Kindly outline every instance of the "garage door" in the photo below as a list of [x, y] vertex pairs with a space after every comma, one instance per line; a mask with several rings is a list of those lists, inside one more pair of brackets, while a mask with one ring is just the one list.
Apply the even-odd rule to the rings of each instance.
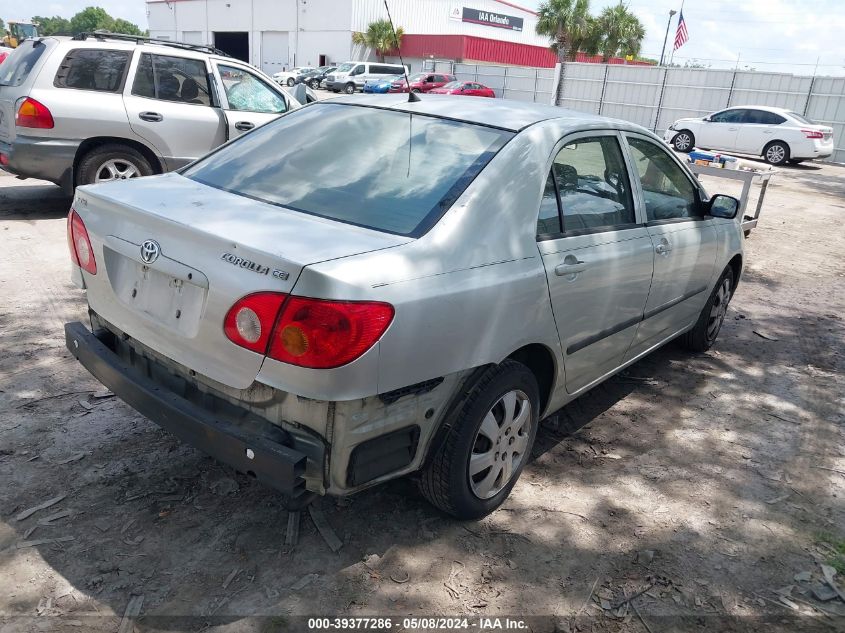
[[183, 31], [182, 41], [186, 43], [193, 44], [204, 44], [202, 31]]
[[261, 69], [266, 73], [271, 75], [282, 70], [289, 66], [288, 61], [288, 32], [265, 31], [261, 33]]

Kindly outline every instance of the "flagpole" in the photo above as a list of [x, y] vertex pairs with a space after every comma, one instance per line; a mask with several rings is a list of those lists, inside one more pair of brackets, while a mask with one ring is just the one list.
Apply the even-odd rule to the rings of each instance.
[[[673, 46], [672, 50], [670, 54], [669, 65], [671, 66], [672, 64], [675, 50], [674, 41], [673, 42]], [[680, 21], [680, 17], [681, 17], [684, 4], [684, 0], [682, 0], [682, 3], [680, 8], [678, 21]], [[676, 30], [676, 36], [677, 34], [677, 28]]]

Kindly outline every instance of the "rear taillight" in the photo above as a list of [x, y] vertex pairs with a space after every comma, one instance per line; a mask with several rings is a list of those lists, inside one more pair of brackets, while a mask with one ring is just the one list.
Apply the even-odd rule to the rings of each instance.
[[16, 115], [16, 125], [20, 127], [50, 129], [54, 127], [54, 120], [48, 108], [39, 102], [28, 97], [23, 100], [18, 108]]
[[269, 340], [281, 306], [287, 296], [283, 293], [267, 292], [260, 292], [243, 297], [230, 308], [224, 320], [224, 332], [231, 341], [238, 345], [262, 354], [266, 354]]
[[395, 309], [390, 304], [378, 302], [322, 300], [267, 292], [245, 296], [228, 311], [224, 321], [224, 331], [230, 340], [241, 346], [266, 355], [278, 361], [309, 368], [333, 368], [347, 364], [360, 357], [378, 341], [393, 319]]
[[806, 138], [811, 139], [823, 139], [823, 133], [819, 131], [801, 129], [802, 133], [804, 134]]
[[68, 242], [71, 258], [73, 262], [84, 270], [93, 275], [97, 275], [97, 267], [93, 251], [89, 237], [83, 221], [73, 208], [71, 210], [68, 217], [67, 231], [68, 235]]

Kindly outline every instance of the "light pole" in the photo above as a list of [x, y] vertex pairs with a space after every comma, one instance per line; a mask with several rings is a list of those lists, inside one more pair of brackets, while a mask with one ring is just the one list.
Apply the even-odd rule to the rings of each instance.
[[671, 23], [672, 18], [677, 12], [674, 10], [669, 10], [669, 18], [667, 22], [666, 32], [665, 33], [663, 46], [661, 52], [661, 56], [659, 66], [663, 65], [665, 50], [666, 43], [668, 38], [668, 34]]

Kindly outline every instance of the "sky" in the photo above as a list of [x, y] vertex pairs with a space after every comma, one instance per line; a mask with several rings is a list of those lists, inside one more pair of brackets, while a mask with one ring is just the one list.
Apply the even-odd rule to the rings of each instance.
[[[796, 74], [845, 75], [845, 0], [685, 0], [684, 15], [690, 39], [675, 55], [674, 61], [682, 64], [690, 59], [717, 68], [749, 67], [761, 71], [791, 72]], [[644, 56], [659, 59], [669, 10], [680, 10], [681, 0], [625, 0], [627, 4], [643, 23], [647, 33], [642, 52]], [[38, 15], [69, 17], [87, 6], [94, 4], [104, 7], [112, 16], [127, 19], [146, 29], [146, 6], [144, 0], [66, 0], [38, 5]], [[24, 4], [22, 0], [0, 0], [0, 17], [6, 20], [31, 17], [18, 14]], [[591, 0], [591, 11], [596, 14], [616, 0]], [[515, 0], [516, 4], [536, 9], [541, 0]], [[666, 52], [671, 51], [676, 26], [674, 17]], [[473, 0], [464, 0], [464, 4], [471, 6]]]

